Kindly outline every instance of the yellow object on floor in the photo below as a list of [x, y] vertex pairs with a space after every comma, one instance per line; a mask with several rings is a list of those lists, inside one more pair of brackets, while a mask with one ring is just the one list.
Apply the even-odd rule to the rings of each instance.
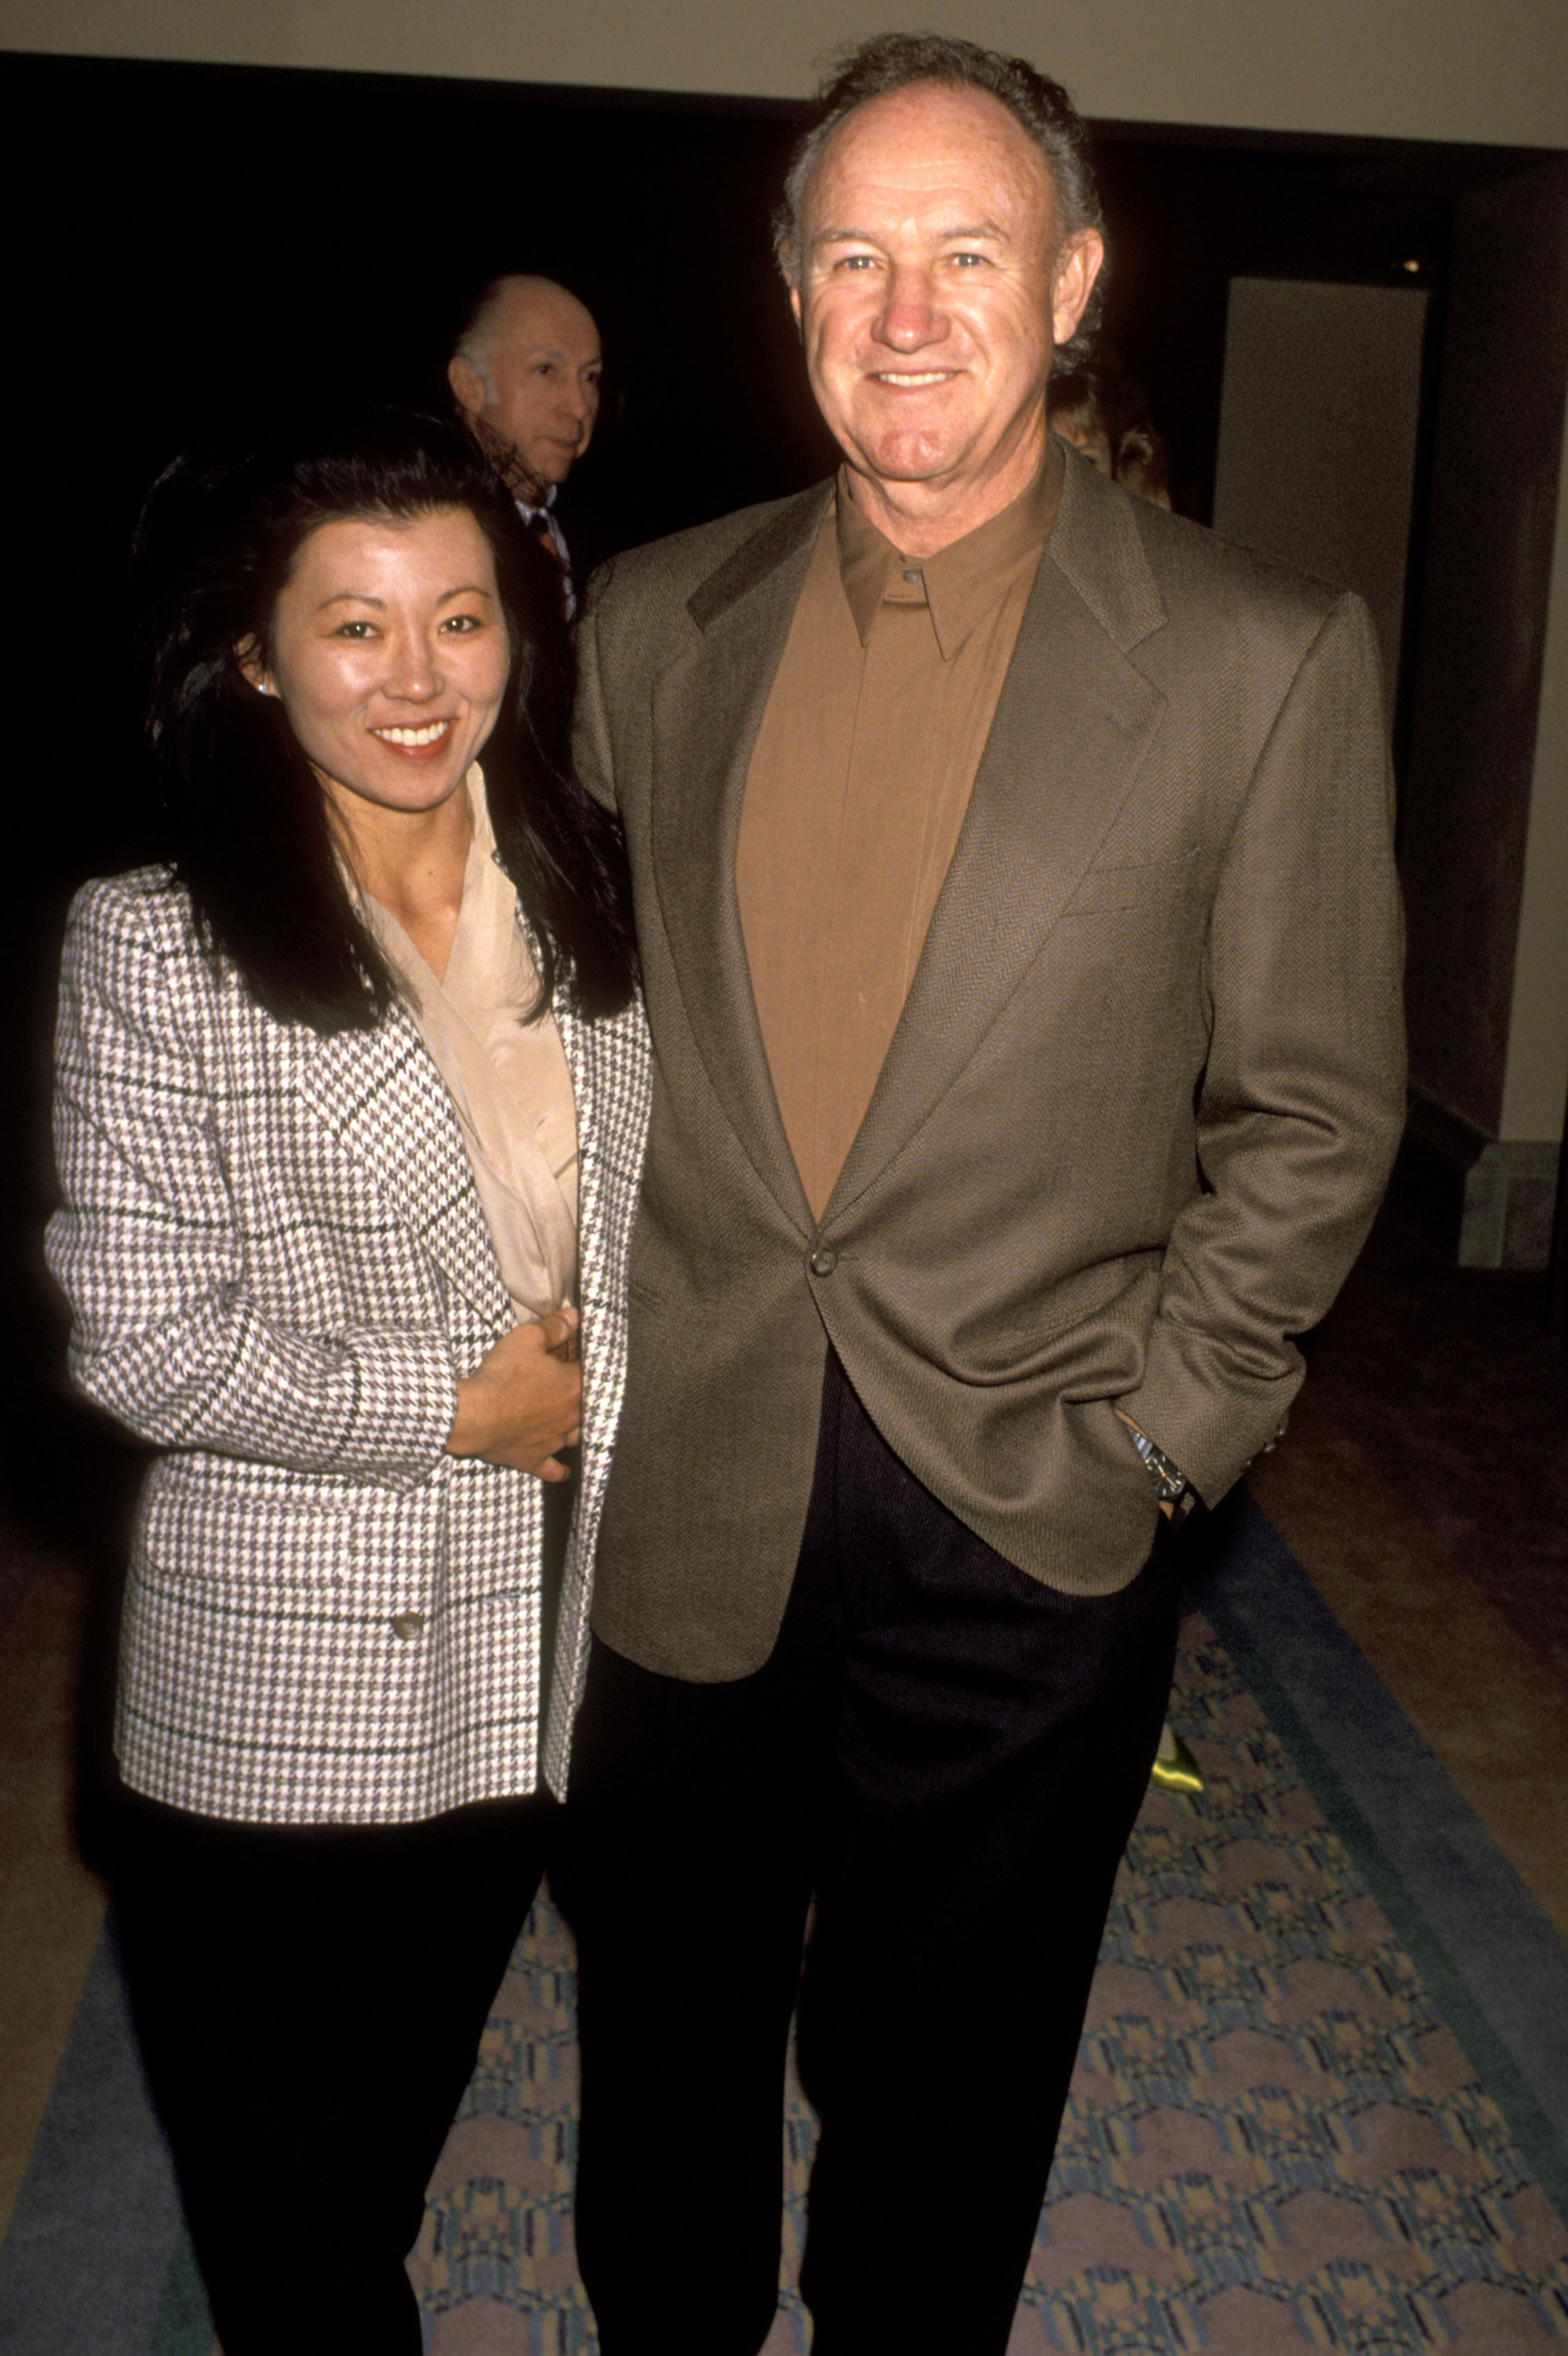
[[1152, 1767], [1150, 1780], [1154, 1786], [1170, 1792], [1195, 1794], [1204, 1789], [1204, 1778], [1192, 1754], [1179, 1735], [1168, 1724], [1162, 1735], [1160, 1746]]

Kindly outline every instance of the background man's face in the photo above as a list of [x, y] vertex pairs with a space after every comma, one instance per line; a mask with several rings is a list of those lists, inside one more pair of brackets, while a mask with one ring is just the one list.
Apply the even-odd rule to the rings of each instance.
[[925, 486], [928, 508], [958, 509], [1023, 487], [1043, 447], [1043, 408], [1054, 343], [1071, 335], [1089, 294], [1102, 250], [1092, 231], [1059, 253], [1054, 193], [1042, 155], [1007, 110], [987, 93], [923, 83], [861, 105], [831, 137], [805, 191], [801, 284], [792, 294], [816, 402], [853, 467], [878, 484]]
[[[476, 385], [483, 402], [475, 413], [518, 454], [529, 475], [544, 486], [560, 485], [589, 444], [598, 412], [603, 362], [598, 330], [587, 309], [563, 289], [542, 286], [508, 293], [486, 360], [487, 387]], [[474, 408], [454, 378], [460, 402]]]

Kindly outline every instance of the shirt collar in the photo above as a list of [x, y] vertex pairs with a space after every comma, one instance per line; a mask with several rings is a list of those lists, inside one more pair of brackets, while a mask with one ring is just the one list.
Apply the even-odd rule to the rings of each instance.
[[863, 646], [883, 600], [928, 605], [940, 655], [949, 661], [980, 621], [995, 607], [1022, 570], [1036, 564], [1049, 539], [1060, 495], [1062, 468], [1061, 457], [1048, 439], [1040, 470], [1029, 487], [1010, 505], [957, 541], [925, 560], [906, 559], [853, 503], [848, 466], [839, 467], [835, 522], [844, 592]]

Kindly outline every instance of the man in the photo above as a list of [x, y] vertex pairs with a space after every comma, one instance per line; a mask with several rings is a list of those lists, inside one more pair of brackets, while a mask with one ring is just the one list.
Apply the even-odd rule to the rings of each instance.
[[561, 567], [571, 603], [571, 566], [566, 542], [554, 512], [555, 495], [591, 441], [599, 409], [603, 360], [599, 331], [588, 309], [563, 286], [539, 275], [512, 274], [491, 281], [474, 304], [448, 364], [448, 381], [461, 411], [517, 501], [520, 511], [551, 547]]
[[1365, 1236], [1402, 1124], [1398, 927], [1376, 659], [1360, 603], [1249, 558], [1120, 489], [1047, 434], [1047, 378], [1087, 327], [1103, 246], [1082, 125], [1062, 92], [1025, 64], [935, 36], [870, 41], [828, 87], [791, 169], [779, 248], [816, 396], [845, 456], [837, 483], [623, 557], [582, 626], [581, 772], [626, 819], [656, 1062], [653, 1130], [633, 1263], [629, 1384], [603, 1525], [592, 1658], [575, 1753], [584, 2078], [578, 2244], [606, 2356], [752, 2356], [770, 2329], [778, 2265], [781, 2073], [809, 1900], [818, 1907], [802, 2002], [802, 2067], [822, 2122], [803, 2276], [818, 2356], [1001, 2356], [1030, 2249], [1116, 1862], [1146, 1785], [1169, 1686], [1178, 1597], [1169, 1515], [1220, 1497], [1279, 1429], [1302, 1370], [1292, 1339], [1324, 1311]]

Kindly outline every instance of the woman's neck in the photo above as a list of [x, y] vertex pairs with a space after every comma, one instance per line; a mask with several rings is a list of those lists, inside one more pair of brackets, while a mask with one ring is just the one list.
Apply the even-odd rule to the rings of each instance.
[[323, 782], [335, 836], [360, 889], [379, 902], [395, 918], [438, 980], [443, 980], [455, 937], [474, 826], [468, 792], [463, 782], [434, 809], [416, 811], [393, 810], [349, 794], [328, 780]]

